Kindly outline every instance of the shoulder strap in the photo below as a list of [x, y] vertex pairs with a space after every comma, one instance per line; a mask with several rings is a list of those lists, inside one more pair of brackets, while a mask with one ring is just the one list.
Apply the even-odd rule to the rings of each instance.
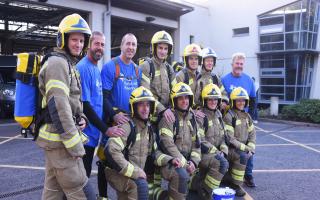
[[139, 74], [139, 68], [136, 64], [132, 62], [134, 65], [136, 77], [138, 79], [140, 79]]
[[183, 70], [184, 76], [184, 84], [185, 82], [188, 86], [189, 84], [189, 75], [186, 68]]
[[120, 67], [119, 62], [117, 57], [116, 57], [111, 60], [114, 62], [115, 66], [115, 80], [117, 80], [119, 78], [120, 74]]
[[124, 156], [128, 161], [129, 157], [128, 157], [129, 155], [129, 149], [133, 146], [136, 141], [136, 132], [135, 127], [136, 129], [134, 122], [130, 120], [129, 123], [131, 131], [130, 132], [129, 136], [128, 136], [126, 145], [123, 151]]
[[176, 138], [179, 133], [179, 126], [180, 128], [179, 120], [178, 116], [176, 112], [174, 112], [175, 117], [175, 121], [173, 125], [173, 129], [174, 139], [174, 143], [176, 140]]
[[171, 80], [172, 72], [170, 68], [171, 66], [170, 67], [169, 63], [165, 62], [165, 64], [166, 68], [169, 81], [169, 87], [171, 92], [172, 86], [171, 84], [173, 80]]
[[205, 130], [205, 134], [208, 130], [208, 117], [206, 116], [202, 119], [204, 119], [204, 124], [203, 125]]
[[197, 125], [195, 114], [192, 112], [192, 117], [190, 121], [192, 126], [194, 129], [193, 135], [194, 133], [196, 137], [196, 147], [199, 148], [201, 144], [201, 142], [198, 134]]
[[153, 80], [155, 76], [155, 70], [154, 63], [151, 61], [153, 60], [148, 57], [147, 57], [145, 58], [148, 63], [150, 68], [149, 75], [151, 78], [151, 80]]
[[230, 113], [230, 114], [232, 118], [232, 127], [235, 128], [236, 126], [236, 113], [231, 109], [230, 108], [228, 112]]

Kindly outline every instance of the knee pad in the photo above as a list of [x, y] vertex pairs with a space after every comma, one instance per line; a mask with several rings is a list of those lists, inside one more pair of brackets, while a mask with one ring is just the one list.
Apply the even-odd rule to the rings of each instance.
[[94, 200], [96, 199], [96, 195], [92, 187], [89, 183], [88, 181], [87, 184], [83, 187], [83, 191], [87, 199], [88, 200]]
[[148, 183], [145, 179], [139, 178], [135, 180], [134, 181], [137, 186], [138, 198], [139, 200], [148, 200], [149, 191], [148, 188]]
[[179, 179], [179, 184], [178, 191], [181, 193], [186, 194], [187, 192], [187, 188], [188, 182], [190, 178], [190, 177], [187, 171], [185, 170], [187, 169], [182, 168], [178, 168], [176, 169], [175, 169], [178, 175]]

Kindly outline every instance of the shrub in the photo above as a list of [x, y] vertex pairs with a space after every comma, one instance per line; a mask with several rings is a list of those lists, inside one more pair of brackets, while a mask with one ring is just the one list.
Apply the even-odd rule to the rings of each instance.
[[281, 112], [282, 117], [292, 120], [304, 121], [311, 122], [320, 123], [320, 100], [316, 99], [303, 99], [297, 104], [292, 105], [284, 106]]

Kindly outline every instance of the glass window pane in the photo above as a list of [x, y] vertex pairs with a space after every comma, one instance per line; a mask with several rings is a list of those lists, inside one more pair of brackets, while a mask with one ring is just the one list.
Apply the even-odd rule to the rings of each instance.
[[285, 96], [287, 101], [294, 101], [295, 93], [295, 87], [286, 87], [286, 95]]
[[316, 49], [317, 41], [317, 34], [315, 34], [317, 33], [313, 34], [312, 49]]
[[[285, 19], [285, 31], [288, 32], [295, 31], [299, 31], [300, 29], [300, 13], [294, 13], [296, 14], [286, 14]], [[300, 12], [300, 10], [298, 11]]]
[[287, 33], [286, 36], [286, 49], [298, 49], [299, 35], [299, 33]]
[[312, 36], [313, 34], [312, 33], [308, 33], [307, 44], [307, 49], [312, 49]]
[[260, 49], [261, 51], [265, 51], [280, 50], [284, 50], [284, 44], [282, 43], [274, 43], [270, 44], [262, 44], [260, 45]]
[[300, 35], [301, 33], [300, 38], [300, 47], [299, 48], [305, 49], [306, 48], [307, 40], [307, 32], [301, 32]]
[[291, 55], [290, 56], [286, 56], [286, 85], [295, 85], [296, 83], [296, 74], [297, 60], [297, 56]]
[[313, 26], [316, 13], [315, 14], [316, 10], [316, 5], [314, 1], [311, 1], [309, 15], [310, 13], [309, 26], [309, 30], [312, 31], [313, 31]]
[[284, 79], [282, 78], [261, 78], [261, 80], [260, 84], [263, 85], [284, 85]]
[[262, 87], [261, 88], [261, 93], [266, 93], [279, 94], [283, 94], [284, 92], [284, 87], [282, 86], [264, 86]]
[[272, 35], [260, 36], [260, 43], [276, 42], [279, 42], [284, 41], [284, 35], [282, 34], [278, 34], [276, 35]]
[[280, 100], [284, 100], [284, 95], [274, 95], [276, 94], [271, 95], [265, 94], [261, 94], [261, 99], [264, 100], [269, 100], [272, 98], [270, 97], [277, 96], [278, 96]]
[[266, 26], [278, 24], [283, 24], [283, 17], [275, 17], [271, 18], [268, 18], [260, 19], [260, 26]]

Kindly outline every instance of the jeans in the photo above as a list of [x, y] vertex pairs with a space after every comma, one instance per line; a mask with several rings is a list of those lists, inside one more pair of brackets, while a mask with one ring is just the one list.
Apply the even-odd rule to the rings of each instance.
[[252, 155], [247, 162], [246, 168], [245, 171], [245, 177], [251, 177], [249, 178], [253, 177], [253, 155]]

